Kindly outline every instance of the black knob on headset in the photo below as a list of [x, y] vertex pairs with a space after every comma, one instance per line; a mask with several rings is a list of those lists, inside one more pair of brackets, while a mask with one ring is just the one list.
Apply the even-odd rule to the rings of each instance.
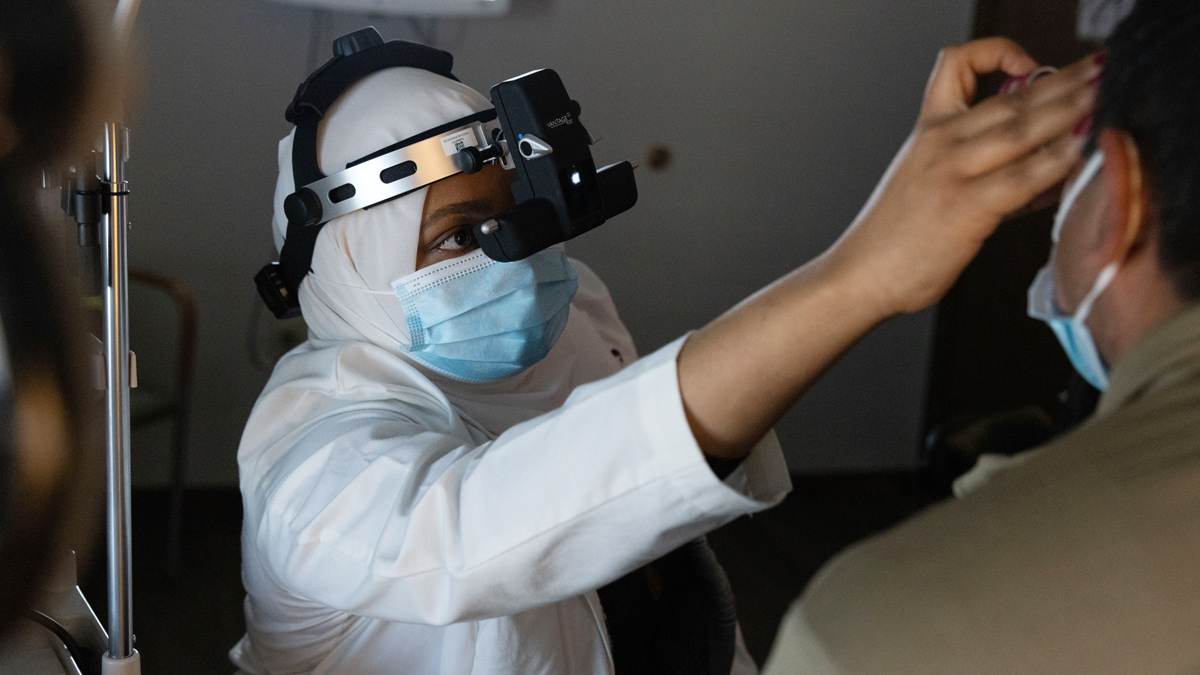
[[333, 44], [333, 52], [336, 57], [344, 57], [376, 46], [383, 45], [384, 41], [378, 31], [372, 25], [337, 38]]
[[477, 148], [469, 146], [458, 152], [457, 163], [462, 172], [466, 174], [474, 174], [481, 170], [486, 163], [491, 160], [500, 158], [503, 153], [501, 146], [494, 144], [481, 150]]
[[287, 196], [284, 203], [284, 211], [289, 224], [295, 225], [312, 226], [322, 222], [322, 207], [319, 197], [311, 190], [307, 188], [302, 188]]

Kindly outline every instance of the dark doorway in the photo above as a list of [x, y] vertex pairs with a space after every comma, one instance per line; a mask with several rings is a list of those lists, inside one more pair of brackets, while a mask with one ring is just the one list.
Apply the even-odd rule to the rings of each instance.
[[[1011, 218], [999, 228], [938, 307], [926, 419], [926, 432], [946, 423], [1034, 405], [1057, 418], [1064, 394], [1072, 378], [1072, 369], [1048, 327], [1026, 316], [1026, 291], [1037, 271], [1048, 260], [1054, 208]], [[1098, 47], [1075, 39], [1077, 0], [978, 0], [974, 36], [979, 37], [1002, 35], [1016, 40], [1043, 64], [1062, 66], [1079, 59]], [[1004, 77], [993, 77], [983, 84], [981, 96], [996, 92]]]

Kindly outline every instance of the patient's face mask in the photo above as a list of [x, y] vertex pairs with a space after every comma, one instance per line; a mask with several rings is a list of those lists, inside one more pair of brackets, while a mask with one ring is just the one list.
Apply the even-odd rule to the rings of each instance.
[[1094, 387], [1100, 390], [1107, 389], [1108, 369], [1102, 360], [1086, 322], [1094, 303], [1112, 281], [1118, 269], [1118, 263], [1114, 261], [1102, 269], [1092, 287], [1072, 316], [1065, 316], [1056, 303], [1053, 270], [1053, 261], [1064, 222], [1081, 193], [1100, 171], [1104, 163], [1103, 152], [1096, 150], [1064, 198], [1056, 215], [1052, 237], [1055, 247], [1051, 254], [1051, 261], [1039, 271], [1028, 293], [1028, 315], [1047, 323], [1055, 334], [1077, 372]]
[[393, 282], [393, 289], [402, 304], [411, 338], [409, 355], [441, 374], [466, 382], [492, 381], [519, 373], [545, 358], [565, 328], [578, 283], [576, 271], [560, 248], [550, 248], [517, 262], [497, 263], [481, 251], [426, 267]]

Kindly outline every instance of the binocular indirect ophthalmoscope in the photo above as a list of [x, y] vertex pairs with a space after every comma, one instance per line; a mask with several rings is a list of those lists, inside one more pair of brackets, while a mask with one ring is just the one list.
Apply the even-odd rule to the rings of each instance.
[[375, 29], [368, 27], [334, 41], [334, 57], [304, 81], [286, 114], [296, 126], [292, 157], [296, 191], [285, 199], [284, 209], [289, 223], [280, 262], [265, 266], [255, 278], [264, 303], [281, 319], [300, 315], [296, 290], [309, 269], [318, 231], [330, 219], [393, 199], [457, 173], [475, 173], [490, 163], [515, 172], [512, 185], [515, 207], [473, 227], [474, 237], [487, 256], [503, 263], [519, 260], [590, 230], [632, 207], [638, 199], [632, 164], [626, 160], [597, 170], [589, 148], [595, 141], [580, 120], [580, 105], [569, 97], [558, 74], [546, 68], [496, 84], [490, 91], [493, 109], [453, 121], [377, 151], [351, 163], [342, 171], [326, 177], [319, 169], [316, 154], [317, 124], [341, 93], [370, 73], [389, 67], [418, 67], [454, 80], [450, 54], [422, 45], [401, 41], [384, 42]]

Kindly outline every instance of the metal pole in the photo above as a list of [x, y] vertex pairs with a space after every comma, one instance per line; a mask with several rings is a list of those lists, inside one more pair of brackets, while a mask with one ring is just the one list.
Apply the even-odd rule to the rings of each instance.
[[[141, 675], [140, 656], [135, 648], [132, 627], [132, 594], [130, 472], [130, 378], [127, 235], [128, 231], [128, 185], [125, 175], [125, 164], [128, 159], [128, 131], [121, 123], [107, 123], [105, 127], [103, 183], [107, 202], [102, 235], [105, 278], [104, 309], [105, 313], [106, 409], [108, 464], [107, 542], [108, 546], [109, 650], [102, 658], [101, 671], [103, 675]], [[118, 0], [113, 26], [118, 57], [125, 59], [140, 0]], [[117, 88], [117, 109], [123, 111], [124, 86]]]
[[106, 402], [108, 503], [107, 518], [109, 621], [109, 659], [125, 659], [134, 655], [132, 630], [130, 508], [130, 428], [129, 405], [130, 367], [128, 306], [127, 217], [128, 184], [125, 179], [126, 143], [125, 128], [116, 122], [105, 124], [105, 157], [103, 185], [107, 201], [107, 212], [104, 217], [102, 242], [106, 276], [104, 297], [106, 366], [107, 375]]

